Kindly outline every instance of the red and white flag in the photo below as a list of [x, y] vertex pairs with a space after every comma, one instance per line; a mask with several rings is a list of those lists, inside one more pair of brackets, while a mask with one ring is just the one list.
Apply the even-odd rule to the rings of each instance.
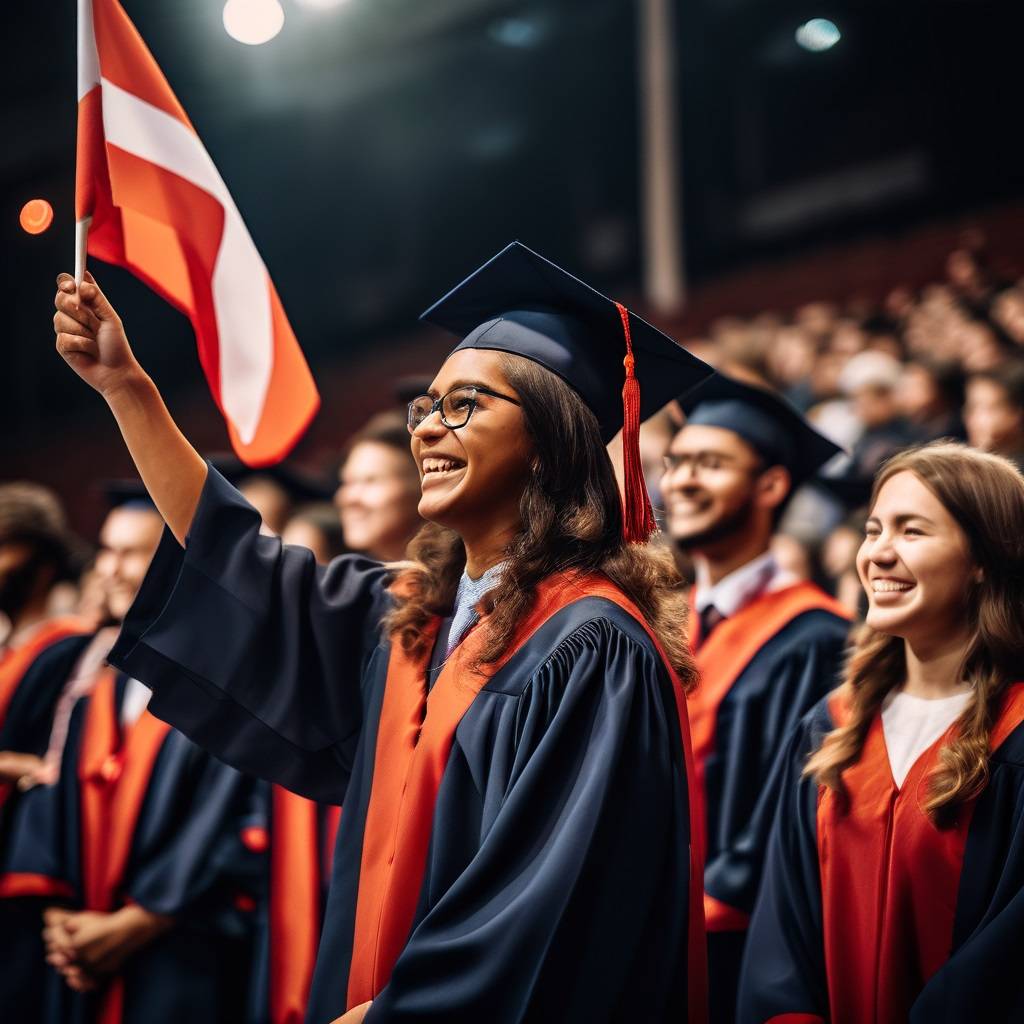
[[319, 399], [313, 379], [266, 268], [228, 190], [189, 119], [132, 22], [116, 0], [78, 0], [78, 140], [76, 186], [77, 255], [76, 278], [81, 279], [85, 253], [128, 269], [190, 318], [196, 334], [200, 360], [215, 399], [226, 420], [235, 452], [250, 466], [266, 465], [281, 460], [298, 440], [319, 407]]

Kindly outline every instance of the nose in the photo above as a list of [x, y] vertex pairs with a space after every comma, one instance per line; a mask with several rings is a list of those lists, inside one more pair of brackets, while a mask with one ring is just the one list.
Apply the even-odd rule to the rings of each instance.
[[412, 432], [413, 436], [419, 438], [420, 440], [437, 439], [445, 435], [448, 430], [441, 418], [441, 412], [438, 410], [433, 412], [417, 425]]
[[865, 538], [865, 553], [870, 561], [881, 567], [891, 566], [896, 562], [896, 556], [891, 541], [891, 537], [887, 532], [883, 531], [876, 536]]

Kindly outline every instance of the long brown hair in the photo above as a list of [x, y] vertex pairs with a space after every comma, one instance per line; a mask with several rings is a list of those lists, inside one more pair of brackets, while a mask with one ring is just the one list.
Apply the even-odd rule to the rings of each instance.
[[[967, 593], [965, 611], [969, 633], [961, 670], [974, 694], [957, 722], [955, 737], [941, 749], [940, 763], [931, 776], [925, 808], [939, 826], [953, 823], [958, 807], [982, 791], [987, 783], [990, 733], [1005, 687], [1021, 676], [1024, 653], [1020, 622], [1024, 599], [1024, 479], [1014, 465], [1006, 459], [950, 442], [938, 442], [898, 454], [885, 464], [875, 480], [871, 502], [873, 507], [882, 486], [899, 472], [911, 472], [930, 489], [966, 534], [973, 563], [982, 570], [982, 579]], [[842, 772], [858, 760], [870, 726], [886, 695], [906, 679], [905, 646], [901, 639], [863, 626], [857, 635], [845, 669], [843, 688], [849, 715], [847, 722], [827, 735], [819, 749], [808, 760], [804, 774], [845, 796]]]
[[[627, 544], [622, 537], [622, 513], [618, 487], [596, 417], [576, 393], [556, 375], [530, 360], [503, 353], [500, 361], [506, 379], [518, 395], [534, 449], [529, 477], [520, 500], [521, 526], [507, 548], [505, 568], [498, 584], [485, 601], [487, 635], [479, 663], [492, 664], [507, 650], [517, 626], [532, 605], [539, 582], [562, 570], [603, 574], [635, 603], [657, 637], [670, 663], [688, 690], [696, 683], [696, 671], [686, 643], [685, 593], [668, 546]], [[462, 539], [453, 531], [428, 522], [411, 542], [408, 553], [413, 564], [404, 567], [395, 583], [397, 602], [384, 627], [391, 637], [412, 653], [422, 653], [427, 643], [426, 625], [434, 616], [449, 614], [466, 558]]]

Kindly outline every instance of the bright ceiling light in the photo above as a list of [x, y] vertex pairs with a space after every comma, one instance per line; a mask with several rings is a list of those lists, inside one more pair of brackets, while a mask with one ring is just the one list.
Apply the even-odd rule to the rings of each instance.
[[223, 11], [223, 23], [228, 34], [237, 41], [250, 45], [260, 45], [273, 39], [282, 29], [284, 22], [284, 11], [278, 0], [228, 0]]
[[824, 52], [835, 46], [841, 40], [841, 34], [838, 28], [832, 21], [821, 18], [817, 18], [804, 23], [796, 30], [795, 37], [798, 44], [805, 49], [812, 52]]

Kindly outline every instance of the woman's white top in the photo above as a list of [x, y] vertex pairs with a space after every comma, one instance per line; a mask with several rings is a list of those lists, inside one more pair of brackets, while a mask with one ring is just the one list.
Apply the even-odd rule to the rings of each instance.
[[950, 697], [937, 699], [924, 699], [894, 690], [884, 699], [882, 709], [882, 726], [892, 775], [897, 787], [901, 787], [909, 771], [918, 758], [948, 729], [964, 710], [973, 693], [969, 690]]

